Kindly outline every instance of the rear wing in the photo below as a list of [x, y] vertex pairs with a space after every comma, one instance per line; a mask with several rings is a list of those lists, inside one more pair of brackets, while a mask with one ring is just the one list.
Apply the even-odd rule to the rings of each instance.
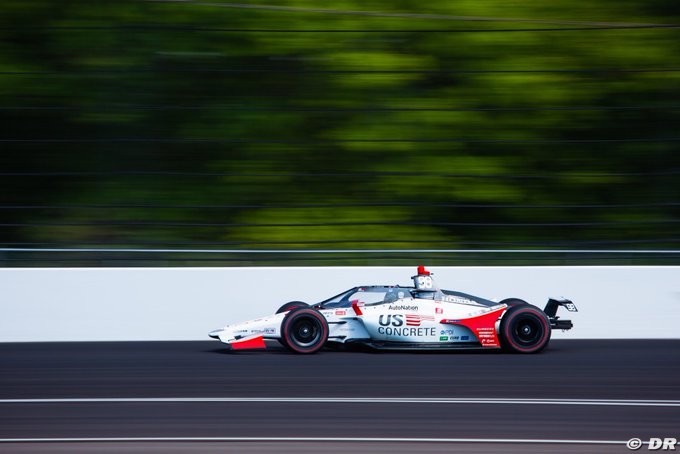
[[544, 309], [544, 313], [548, 316], [550, 320], [551, 328], [556, 329], [568, 330], [573, 328], [573, 323], [569, 320], [560, 320], [557, 315], [557, 311], [560, 306], [564, 307], [568, 312], [578, 312], [578, 310], [572, 301], [564, 298], [550, 298]]

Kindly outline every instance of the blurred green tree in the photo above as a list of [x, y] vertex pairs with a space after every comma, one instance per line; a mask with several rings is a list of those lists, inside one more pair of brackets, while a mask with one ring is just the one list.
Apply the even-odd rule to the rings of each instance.
[[106, 2], [11, 0], [0, 3], [0, 173], [0, 242], [5, 246], [186, 246], [252, 248], [656, 248], [678, 248], [680, 169], [680, 33], [677, 2], [591, 1], [575, 10], [573, 2], [461, 1], [342, 1], [323, 8], [309, 0], [238, 4], [216, 2], [116, 1]]

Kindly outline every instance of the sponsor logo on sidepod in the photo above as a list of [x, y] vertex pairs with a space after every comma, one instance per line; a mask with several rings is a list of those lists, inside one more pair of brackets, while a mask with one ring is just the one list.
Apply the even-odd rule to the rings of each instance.
[[400, 314], [389, 314], [387, 315], [380, 315], [378, 322], [379, 322], [378, 333], [381, 334], [393, 336], [415, 337], [436, 336], [436, 328], [412, 327], [407, 320], [405, 327], [404, 315]]
[[416, 305], [391, 305], [387, 308], [390, 310], [407, 311], [418, 311], [419, 307]]

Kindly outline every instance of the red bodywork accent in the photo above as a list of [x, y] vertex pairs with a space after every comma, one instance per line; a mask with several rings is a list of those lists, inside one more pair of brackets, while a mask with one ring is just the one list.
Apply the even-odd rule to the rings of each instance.
[[426, 270], [425, 266], [421, 265], [417, 267], [417, 274], [420, 275], [427, 275], [427, 276], [431, 275], [430, 271]]
[[473, 317], [465, 319], [456, 320], [448, 319], [444, 319], [439, 322], [442, 324], [450, 324], [463, 326], [471, 330], [478, 339], [482, 347], [500, 347], [500, 343], [498, 338], [498, 334], [495, 327], [495, 323], [506, 308], [505, 307]]
[[234, 350], [245, 349], [262, 349], [266, 348], [264, 340], [263, 335], [258, 335], [258, 336], [241, 339], [230, 343], [230, 345]]
[[352, 302], [351, 300], [351, 305], [354, 311], [357, 316], [362, 316], [363, 314], [359, 306], [359, 300], [353, 300]]

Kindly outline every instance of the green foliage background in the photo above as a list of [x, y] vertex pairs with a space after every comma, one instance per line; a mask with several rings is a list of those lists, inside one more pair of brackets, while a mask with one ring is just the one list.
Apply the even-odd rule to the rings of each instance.
[[250, 249], [498, 248], [678, 249], [680, 150], [680, 30], [678, 26], [678, 1], [465, 1], [272, 1], [257, 3], [138, 1], [9, 1], [0, 3], [0, 240], [5, 247], [188, 247]]

